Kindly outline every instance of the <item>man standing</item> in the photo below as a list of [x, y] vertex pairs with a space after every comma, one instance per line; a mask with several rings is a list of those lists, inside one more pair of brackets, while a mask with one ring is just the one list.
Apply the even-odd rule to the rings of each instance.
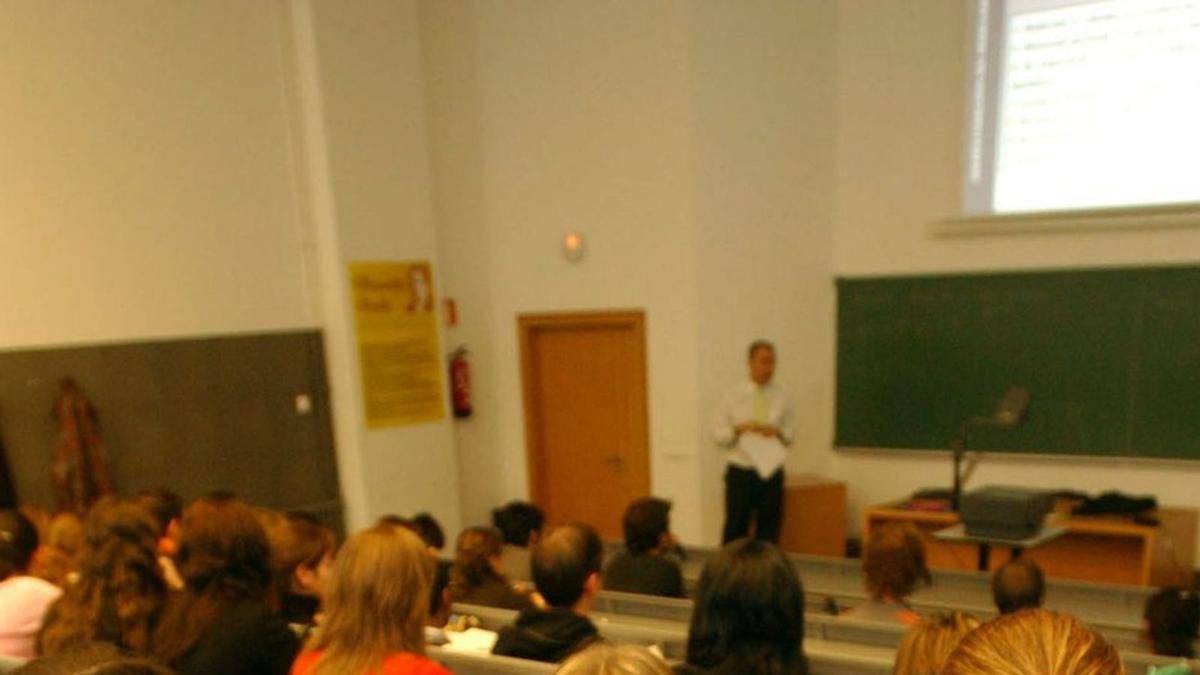
[[783, 495], [783, 449], [791, 444], [793, 437], [791, 425], [792, 407], [789, 397], [772, 382], [776, 360], [775, 348], [768, 340], [757, 340], [748, 349], [749, 381], [735, 386], [724, 396], [713, 430], [716, 443], [727, 451], [728, 468], [725, 476], [726, 498], [726, 516], [722, 542], [726, 543], [747, 536], [752, 518], [756, 522], [755, 534], [758, 539], [778, 543], [782, 517]]

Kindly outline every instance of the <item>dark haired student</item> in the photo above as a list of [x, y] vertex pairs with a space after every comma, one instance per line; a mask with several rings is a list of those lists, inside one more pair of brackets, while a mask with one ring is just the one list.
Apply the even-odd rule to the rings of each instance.
[[587, 616], [601, 588], [600, 572], [603, 553], [603, 546], [596, 532], [588, 525], [568, 525], [554, 530], [535, 546], [532, 556], [532, 565], [535, 584], [548, 605], [545, 609], [531, 608], [521, 611], [513, 624], [500, 629], [493, 654], [550, 662], [558, 662], [600, 639], [597, 629]]
[[679, 546], [670, 530], [669, 515], [672, 503], [653, 497], [646, 497], [633, 501], [626, 510], [623, 521], [626, 549], [611, 560], [605, 571], [605, 588], [615, 591], [683, 598], [684, 588], [680, 565], [673, 555]]
[[185, 582], [185, 590], [169, 602], [153, 636], [152, 654], [182, 675], [287, 675], [299, 648], [299, 640], [286, 623], [267, 603], [272, 580], [268, 539], [252, 508], [234, 497], [214, 493], [191, 504], [182, 515], [178, 556], [179, 570]]
[[793, 567], [784, 555], [771, 544], [754, 539], [741, 539], [726, 546], [706, 564], [697, 586], [695, 603], [687, 641], [687, 663], [676, 671], [684, 675], [708, 674], [719, 675], [808, 675], [808, 665], [803, 651], [804, 623], [804, 591]]

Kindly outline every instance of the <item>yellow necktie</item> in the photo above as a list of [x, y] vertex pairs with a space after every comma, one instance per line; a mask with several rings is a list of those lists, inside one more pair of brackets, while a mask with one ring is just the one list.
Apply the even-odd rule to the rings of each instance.
[[755, 421], [761, 424], [766, 424], [768, 421], [768, 404], [766, 395], [764, 390], [761, 386], [756, 388], [755, 397]]

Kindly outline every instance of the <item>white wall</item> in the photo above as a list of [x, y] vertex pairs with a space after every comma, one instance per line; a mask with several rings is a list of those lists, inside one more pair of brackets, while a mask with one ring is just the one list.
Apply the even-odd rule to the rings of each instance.
[[423, 82], [414, 3], [207, 0], [165, 3], [152, 0], [117, 0], [101, 3], [29, 0], [0, 6], [0, 317], [0, 349], [321, 327], [325, 331], [343, 492], [350, 527], [359, 527], [383, 512], [433, 511], [452, 532], [460, 523], [453, 439], [449, 421], [370, 433], [363, 427], [353, 326], [347, 304], [346, 261], [362, 259], [430, 259], [440, 274], [433, 219]]
[[0, 10], [0, 317], [0, 349], [152, 338], [310, 328], [316, 323], [306, 285], [305, 248], [307, 235], [297, 212], [287, 125], [288, 103], [281, 80], [281, 40], [274, 4], [228, 1], [167, 3], [146, 0], [99, 3], [5, 2]]
[[[530, 2], [435, 2], [422, 5], [439, 205], [448, 294], [459, 299], [463, 324], [449, 336], [474, 350], [475, 417], [456, 423], [466, 521], [485, 522], [489, 509], [504, 501], [528, 496], [516, 322], [518, 313], [603, 308], [638, 308], [646, 310], [653, 491], [676, 501], [676, 525], [687, 537], [699, 537], [699, 487], [696, 465], [696, 371], [694, 275], [690, 223], [689, 131], [682, 17], [677, 5], [617, 2], [554, 3]], [[587, 236], [588, 256], [581, 264], [568, 264], [560, 254], [561, 236], [574, 228]]]
[[[931, 225], [958, 212], [963, 118], [967, 4], [956, 0], [916, 3], [900, 0], [882, 0], [870, 3], [844, 2], [837, 4], [837, 122], [835, 240], [834, 270], [837, 275], [870, 275], [957, 271], [1063, 268], [1197, 262], [1200, 258], [1200, 232], [1193, 230], [990, 236], [974, 238], [940, 238], [930, 235]], [[1011, 484], [1096, 491], [1113, 489], [1157, 495], [1161, 503], [1200, 507], [1200, 496], [1192, 487], [1200, 472], [1196, 463], [1180, 463], [986, 457], [970, 485]], [[855, 508], [901, 497], [920, 486], [949, 485], [949, 457], [843, 454], [829, 452], [831, 470], [847, 481]]]
[[725, 389], [747, 377], [745, 348], [760, 336], [776, 342], [779, 365], [776, 380], [789, 389], [796, 404], [796, 436], [788, 463], [788, 472], [818, 471], [831, 437], [834, 324], [834, 296], [831, 281], [833, 238], [831, 229], [833, 133], [833, 15], [831, 3], [743, 2], [689, 2], [692, 110], [695, 121], [693, 161], [697, 268], [696, 280], [699, 407], [703, 427], [692, 432], [702, 460], [704, 542], [716, 543], [723, 524], [722, 477], [726, 460], [709, 440], [707, 424]]
[[305, 194], [315, 227], [323, 323], [334, 404], [340, 475], [350, 529], [359, 528], [386, 512], [409, 516], [418, 511], [430, 511], [450, 533], [461, 528], [454, 443], [449, 418], [429, 423], [370, 431], [365, 425], [352, 308], [349, 301], [347, 265], [353, 261], [431, 260], [436, 283], [441, 272], [435, 227], [424, 86], [415, 2], [301, 0], [292, 3], [290, 16], [295, 33], [296, 133], [304, 158]]
[[[745, 345], [760, 334], [778, 339], [784, 361], [780, 374], [803, 405], [797, 466], [814, 459], [816, 439], [828, 446], [832, 323], [831, 261], [832, 80], [831, 9], [819, 3], [423, 2], [421, 4], [446, 290], [461, 301], [462, 325], [449, 336], [475, 350], [476, 416], [456, 425], [465, 520], [477, 523], [502, 500], [528, 496], [515, 318], [520, 312], [635, 307], [647, 311], [653, 492], [674, 499], [674, 527], [685, 541], [714, 543], [721, 529], [721, 459], [704, 430], [720, 390], [745, 377]], [[580, 265], [567, 264], [559, 254], [561, 236], [576, 228], [588, 237], [588, 258]]]

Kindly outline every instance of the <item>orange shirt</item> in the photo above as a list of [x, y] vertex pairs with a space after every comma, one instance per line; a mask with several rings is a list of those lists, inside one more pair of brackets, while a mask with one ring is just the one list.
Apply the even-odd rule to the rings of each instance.
[[[389, 655], [384, 661], [381, 668], [372, 672], [382, 675], [451, 675], [451, 673], [436, 662], [423, 656], [405, 652]], [[290, 675], [308, 675], [323, 652], [321, 651], [306, 650], [299, 655], [293, 665]]]

